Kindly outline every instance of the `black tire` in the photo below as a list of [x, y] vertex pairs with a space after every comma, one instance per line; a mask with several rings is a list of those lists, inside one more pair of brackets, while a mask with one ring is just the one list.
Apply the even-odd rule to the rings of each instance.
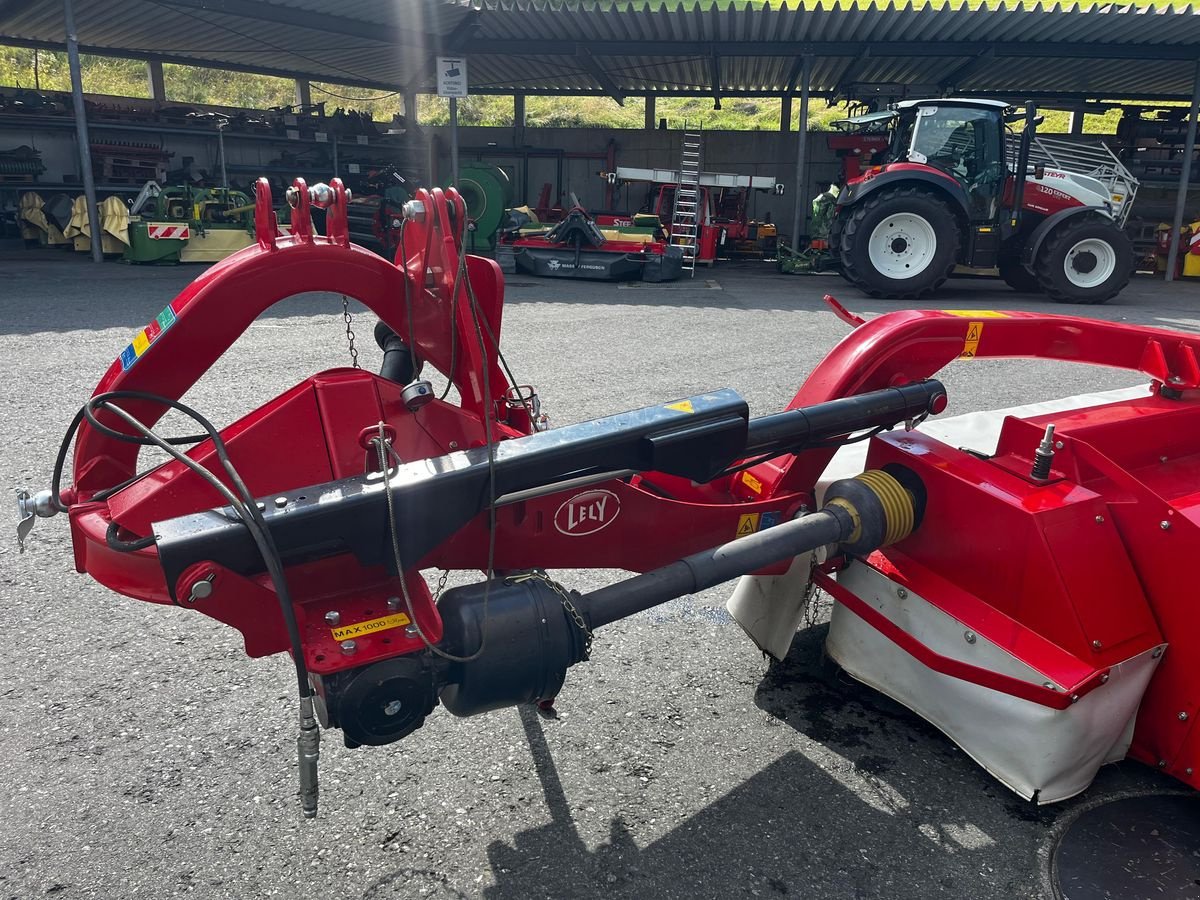
[[[1074, 304], [1101, 304], [1116, 296], [1128, 283], [1134, 270], [1134, 256], [1131, 242], [1115, 222], [1098, 216], [1082, 215], [1069, 219], [1050, 233], [1039, 250], [1035, 265], [1039, 283], [1047, 296], [1056, 302]], [[1113, 254], [1111, 273], [1095, 285], [1079, 284], [1092, 270], [1085, 266], [1103, 265], [1103, 251], [1099, 254], [1086, 250], [1076, 250], [1083, 241], [1095, 241], [1094, 246], [1107, 245]], [[1068, 273], [1068, 265], [1078, 274], [1075, 281]]]
[[1042, 288], [1037, 275], [1029, 271], [1017, 258], [1000, 258], [998, 265], [1000, 277], [1015, 291], [1022, 293], [1042, 293]]
[[[839, 211], [839, 217], [846, 217], [838, 232], [839, 241], [836, 247], [842, 273], [852, 284], [872, 296], [896, 299], [916, 299], [932, 292], [944, 283], [953, 270], [958, 258], [960, 243], [960, 224], [952, 209], [935, 195], [925, 190], [909, 186], [881, 189], [871, 194], [850, 210]], [[871, 260], [869, 245], [872, 233], [891, 216], [909, 214], [923, 218], [933, 231], [934, 245], [931, 259], [916, 275], [905, 278], [893, 278], [878, 270]], [[898, 252], [902, 255], [910, 245], [901, 241], [904, 246]]]

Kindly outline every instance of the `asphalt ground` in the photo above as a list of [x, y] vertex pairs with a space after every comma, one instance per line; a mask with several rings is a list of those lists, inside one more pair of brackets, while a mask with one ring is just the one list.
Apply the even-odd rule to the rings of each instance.
[[[1106, 767], [1082, 798], [1038, 810], [1008, 792], [930, 725], [843, 675], [822, 656], [821, 610], [782, 664], [769, 665], [724, 611], [728, 585], [680, 600], [599, 631], [591, 662], [571, 670], [555, 721], [512, 708], [461, 721], [439, 709], [424, 728], [395, 746], [350, 751], [330, 734], [322, 746], [320, 817], [304, 822], [296, 800], [294, 701], [290, 666], [284, 659], [248, 660], [237, 633], [199, 615], [119, 597], [74, 571], [67, 526], [62, 517], [37, 523], [27, 553], [18, 557], [13, 531], [0, 544], [0, 898], [164, 897], [441, 898], [1028, 898], [1044, 896], [1048, 850], [1056, 833], [1081, 809], [1107, 798], [1174, 785], [1132, 762]], [[628, 287], [515, 277], [509, 284], [503, 338], [518, 379], [536, 383], [553, 422], [560, 425], [728, 385], [742, 391], [755, 415], [781, 410], [813, 366], [847, 331], [819, 299], [828, 290], [864, 316], [883, 314], [896, 304], [865, 298], [835, 277], [784, 277], [760, 265], [738, 264], [700, 272], [692, 282]], [[43, 250], [0, 256], [0, 378], [4, 399], [0, 467], [10, 487], [45, 488], [62, 432], [112, 360], [200, 269], [99, 266]], [[223, 425], [313, 373], [349, 361], [340, 297], [307, 294], [284, 302], [257, 321], [184, 399]], [[1142, 379], [1130, 373], [1042, 362], [972, 361], [943, 371], [954, 414], [1131, 385]], [[1088, 316], [1195, 331], [1200, 327], [1200, 287], [1139, 280], [1110, 305], [1075, 311]], [[927, 306], [1069, 311], [985, 280], [956, 280]], [[610, 570], [553, 573], [571, 587], [590, 589], [620, 577]], [[363, 365], [379, 365], [367, 314], [355, 319]]]

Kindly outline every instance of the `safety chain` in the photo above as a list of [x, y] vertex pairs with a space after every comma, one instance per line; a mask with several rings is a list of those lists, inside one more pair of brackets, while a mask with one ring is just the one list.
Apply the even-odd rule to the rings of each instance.
[[343, 312], [346, 328], [346, 334], [353, 368], [360, 368], [358, 360], [358, 353], [355, 344], [355, 334], [352, 328], [352, 315], [349, 310], [347, 296], [343, 294]]
[[444, 590], [450, 573], [448, 569], [443, 571], [437, 583], [433, 596], [433, 603], [436, 605]]
[[569, 594], [560, 584], [549, 578], [545, 571], [538, 569], [518, 575], [510, 576], [505, 579], [506, 583], [514, 584], [529, 580], [538, 580], [542, 582], [559, 596], [562, 606], [584, 637], [582, 660], [589, 660], [593, 642], [593, 636], [581, 614], [571, 599]]

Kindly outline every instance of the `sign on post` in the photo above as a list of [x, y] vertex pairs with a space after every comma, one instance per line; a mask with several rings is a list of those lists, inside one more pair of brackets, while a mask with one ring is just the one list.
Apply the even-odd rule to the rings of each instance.
[[457, 57], [437, 57], [437, 92], [439, 97], [450, 98], [464, 98], [468, 96], [467, 62], [465, 58]]

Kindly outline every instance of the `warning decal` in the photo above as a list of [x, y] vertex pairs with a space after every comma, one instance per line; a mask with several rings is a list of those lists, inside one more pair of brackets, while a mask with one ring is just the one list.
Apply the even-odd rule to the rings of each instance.
[[742, 473], [742, 480], [744, 484], [756, 493], [761, 494], [763, 490], [762, 482], [749, 472], [747, 471]]
[[984, 322], [969, 322], [963, 348], [958, 359], [971, 359], [976, 358], [980, 339], [984, 325]]
[[740, 515], [735, 537], [741, 537], [752, 534], [758, 531], [759, 527], [760, 517], [760, 513], [753, 513]]
[[410, 618], [404, 612], [330, 629], [334, 640], [341, 641], [357, 638], [382, 631], [404, 626], [410, 624]]
[[1009, 314], [1003, 312], [990, 310], [961, 310], [945, 309], [940, 311], [949, 315], [965, 318], [987, 319], [1004, 318], [1010, 317]]
[[674, 403], [666, 404], [664, 408], [690, 414], [694, 414], [694, 407], [690, 400], [685, 399]]

